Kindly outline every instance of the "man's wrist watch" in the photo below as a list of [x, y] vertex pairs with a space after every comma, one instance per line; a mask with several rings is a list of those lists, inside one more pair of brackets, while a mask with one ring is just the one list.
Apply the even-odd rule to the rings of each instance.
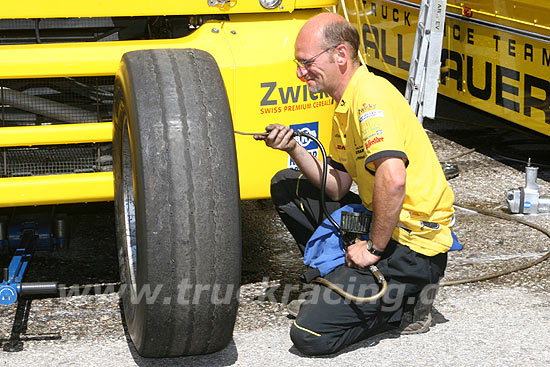
[[382, 251], [380, 251], [374, 248], [372, 240], [369, 239], [366, 244], [366, 247], [369, 252], [376, 256], [382, 256], [384, 252]]

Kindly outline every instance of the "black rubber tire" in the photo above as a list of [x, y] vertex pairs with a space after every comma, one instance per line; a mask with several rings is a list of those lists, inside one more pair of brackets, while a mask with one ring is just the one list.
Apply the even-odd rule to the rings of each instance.
[[194, 49], [133, 51], [124, 55], [115, 81], [113, 154], [115, 185], [115, 207], [123, 308], [129, 334], [139, 354], [148, 357], [168, 357], [211, 353], [222, 349], [230, 342], [237, 312], [241, 265], [241, 235], [240, 202], [235, 146], [231, 115], [222, 78], [214, 58], [206, 52]]

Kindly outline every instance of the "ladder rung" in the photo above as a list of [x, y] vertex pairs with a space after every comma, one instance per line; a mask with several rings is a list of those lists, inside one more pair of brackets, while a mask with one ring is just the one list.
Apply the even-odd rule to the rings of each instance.
[[[434, 54], [441, 51], [441, 32], [432, 31], [434, 13], [442, 6], [445, 11], [447, 0], [421, 0], [420, 13], [419, 11], [415, 40], [409, 70], [409, 76], [406, 83], [407, 87], [405, 94], [413, 110], [421, 122], [424, 116], [433, 116], [433, 109], [435, 109], [435, 98], [437, 98], [437, 85], [435, 85], [434, 76], [439, 77], [439, 68], [434, 75], [434, 69], [429, 60], [438, 58]], [[444, 20], [445, 14], [442, 15]]]

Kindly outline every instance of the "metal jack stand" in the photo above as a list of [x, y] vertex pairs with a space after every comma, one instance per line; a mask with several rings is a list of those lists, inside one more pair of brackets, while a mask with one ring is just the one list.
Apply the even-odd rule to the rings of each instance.
[[[2, 281], [0, 285], [0, 305], [8, 306], [15, 303], [20, 296], [57, 294], [57, 282], [45, 282], [23, 283], [23, 278], [30, 262], [34, 251], [52, 250], [56, 246], [63, 247], [67, 245], [68, 241], [66, 226], [66, 219], [62, 217], [55, 217], [52, 209], [48, 212], [35, 213], [34, 218], [30, 220], [18, 221], [17, 216], [13, 214], [9, 225], [4, 221], [0, 220], [0, 247], [8, 247], [14, 250], [13, 256], [8, 268], [4, 268], [2, 272]], [[24, 218], [29, 218], [27, 213]]]

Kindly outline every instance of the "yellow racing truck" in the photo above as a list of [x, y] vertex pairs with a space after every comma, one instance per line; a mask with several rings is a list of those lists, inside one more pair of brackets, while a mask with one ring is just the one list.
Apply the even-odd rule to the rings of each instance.
[[[0, 207], [36, 206], [114, 200], [123, 305], [128, 332], [141, 356], [160, 357], [210, 353], [229, 344], [237, 311], [241, 257], [240, 200], [269, 197], [269, 179], [277, 170], [294, 165], [285, 154], [268, 149], [246, 136], [234, 136], [234, 130], [258, 132], [273, 122], [288, 122], [295, 128], [326, 139], [334, 103], [326, 93], [311, 93], [296, 76], [293, 47], [296, 34], [306, 20], [336, 3], [332, 0], [212, 0], [180, 1], [172, 0], [68, 1], [23, 0], [4, 4], [0, 16]], [[3, 304], [13, 303], [22, 285], [24, 290], [34, 288], [21, 282], [25, 256], [15, 256], [0, 289]], [[316, 155], [317, 147], [304, 143]]]
[[[278, 170], [295, 165], [285, 154], [268, 149], [246, 136], [234, 135], [234, 131], [256, 132], [273, 122], [283, 123], [327, 141], [335, 102], [325, 93], [312, 93], [297, 78], [293, 57], [295, 36], [305, 20], [322, 11], [338, 11], [357, 27], [361, 36], [361, 53], [370, 67], [407, 79], [420, 1], [302, 0], [123, 0], [115, 1], [24, 0], [4, 3], [0, 18], [0, 207], [21, 207], [114, 200], [121, 283], [120, 289], [128, 332], [141, 356], [161, 357], [211, 353], [229, 344], [237, 311], [241, 255], [240, 200], [269, 197], [269, 178]], [[447, 1], [440, 93], [541, 133], [550, 136], [550, 88], [549, 5], [525, 0], [507, 1], [495, 0]], [[0, 304], [15, 302], [25, 267], [11, 267], [0, 286]], [[316, 156], [318, 148], [307, 139], [299, 142]], [[5, 228], [0, 225], [0, 245], [9, 246]]]

